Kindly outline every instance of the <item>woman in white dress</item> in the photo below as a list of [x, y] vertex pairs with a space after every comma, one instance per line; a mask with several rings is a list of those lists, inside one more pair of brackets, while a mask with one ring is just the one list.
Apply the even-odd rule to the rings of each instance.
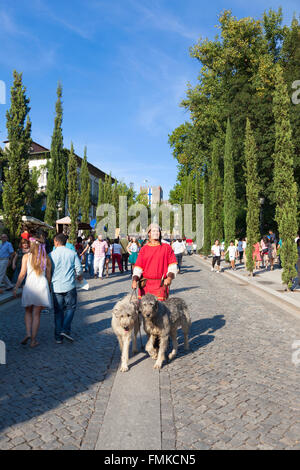
[[30, 253], [23, 255], [21, 271], [14, 289], [14, 295], [17, 296], [17, 291], [26, 275], [26, 281], [23, 288], [22, 299], [22, 306], [25, 307], [25, 316], [26, 336], [21, 344], [26, 345], [30, 339], [30, 347], [34, 348], [39, 344], [36, 339], [40, 323], [40, 316], [42, 308], [51, 308], [51, 298], [49, 286], [51, 281], [51, 261], [47, 255], [43, 241], [35, 238], [30, 238]]

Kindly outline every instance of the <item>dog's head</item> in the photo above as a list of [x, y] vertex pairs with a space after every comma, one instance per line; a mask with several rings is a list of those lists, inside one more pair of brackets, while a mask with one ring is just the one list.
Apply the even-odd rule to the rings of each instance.
[[136, 301], [132, 302], [129, 301], [127, 297], [123, 300], [118, 302], [115, 306], [113, 310], [113, 314], [118, 321], [120, 326], [124, 329], [125, 332], [129, 332], [132, 331], [136, 319], [138, 314], [138, 305]]
[[156, 315], [158, 308], [158, 301], [156, 297], [154, 295], [150, 294], [145, 294], [140, 301], [139, 309], [142, 315], [145, 319], [153, 319]]

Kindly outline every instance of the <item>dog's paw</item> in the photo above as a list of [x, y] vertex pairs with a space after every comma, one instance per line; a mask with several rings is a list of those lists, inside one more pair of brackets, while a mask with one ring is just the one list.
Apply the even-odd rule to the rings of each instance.
[[171, 360], [175, 358], [176, 354], [176, 352], [172, 352], [168, 355], [168, 359]]
[[157, 370], [161, 369], [162, 365], [162, 363], [160, 362], [156, 362], [154, 365], [154, 369], [159, 369]]
[[123, 372], [127, 372], [129, 370], [128, 366], [121, 366], [120, 371]]

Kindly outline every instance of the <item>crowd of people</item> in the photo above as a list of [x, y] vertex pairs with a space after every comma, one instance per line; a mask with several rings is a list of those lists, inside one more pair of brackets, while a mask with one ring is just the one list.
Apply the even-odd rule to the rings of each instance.
[[[117, 266], [120, 274], [131, 271], [131, 276], [136, 276], [136, 272], [141, 270], [141, 265], [146, 259], [145, 251], [141, 252], [142, 247], [146, 245], [148, 249], [154, 246], [160, 247], [157, 252], [158, 256], [166, 257], [166, 270], [171, 259], [171, 272], [175, 275], [182, 272], [182, 260], [184, 254], [191, 254], [197, 249], [192, 240], [187, 240], [177, 237], [173, 240], [163, 237], [159, 228], [159, 243], [155, 232], [151, 239], [151, 232], [143, 239], [135, 236], [111, 240], [100, 235], [95, 239], [93, 235], [78, 237], [75, 245], [70, 243], [66, 234], [57, 234], [54, 238], [54, 247], [50, 246], [45, 233], [31, 234], [26, 231], [22, 233], [18, 249], [15, 251], [6, 234], [1, 235], [0, 254], [0, 284], [7, 290], [12, 290], [16, 298], [19, 288], [23, 286], [22, 295], [22, 305], [25, 310], [25, 321], [26, 335], [22, 341], [22, 345], [29, 343], [31, 348], [38, 346], [37, 336], [39, 329], [41, 312], [53, 309], [55, 321], [54, 334], [56, 343], [61, 344], [64, 340], [73, 341], [71, 334], [71, 327], [77, 303], [76, 281], [82, 282], [84, 271], [89, 278], [102, 279], [114, 274]], [[10, 267], [11, 281], [7, 275], [7, 268]], [[166, 291], [171, 282], [163, 288], [161, 295]], [[154, 264], [147, 262], [147, 269]], [[159, 287], [154, 289], [162, 290], [159, 279]], [[151, 278], [147, 285], [151, 287]], [[151, 257], [154, 251], [150, 249]], [[140, 264], [136, 266], [138, 258]]]
[[[166, 300], [171, 283], [175, 276], [182, 273], [183, 254], [189, 255], [195, 251], [193, 240], [187, 240], [177, 237], [172, 241], [162, 236], [159, 226], [152, 226], [146, 240], [135, 237], [118, 238], [111, 240], [100, 234], [95, 240], [92, 234], [86, 238], [78, 237], [75, 246], [68, 242], [68, 237], [64, 234], [57, 234], [54, 238], [53, 250], [43, 235], [34, 236], [24, 232], [16, 253], [6, 234], [1, 235], [0, 256], [0, 283], [8, 290], [12, 289], [16, 298], [19, 287], [23, 286], [22, 297], [22, 305], [25, 309], [25, 319], [26, 335], [21, 344], [26, 345], [29, 341], [32, 348], [38, 345], [37, 336], [40, 323], [40, 316], [43, 309], [54, 309], [54, 334], [56, 343], [61, 345], [64, 340], [73, 341], [71, 327], [77, 303], [76, 281], [83, 281], [83, 270], [92, 278], [101, 279], [115, 273], [117, 264], [120, 273], [129, 272], [129, 263], [133, 281], [132, 285], [133, 289], [139, 288], [139, 297], [153, 291], [159, 299]], [[227, 248], [217, 239], [211, 249], [212, 259], [212, 271], [221, 272], [221, 259], [228, 255], [232, 270], [235, 270], [238, 261], [242, 264], [246, 262], [247, 239], [241, 238], [237, 240], [232, 240]], [[256, 269], [264, 268], [273, 270], [276, 260], [280, 265], [280, 254], [281, 240], [277, 241], [275, 234], [271, 231], [253, 246], [253, 258]], [[300, 235], [295, 240], [298, 247], [298, 271], [300, 274]], [[12, 280], [5, 274], [10, 263], [13, 271]]]
[[[282, 246], [282, 239], [277, 240], [276, 236], [272, 230], [269, 230], [268, 235], [264, 235], [261, 240], [256, 242], [253, 246], [252, 253], [254, 264], [254, 271], [258, 271], [262, 269], [273, 271], [276, 263], [281, 270], [281, 265], [280, 250]], [[219, 240], [215, 240], [214, 246], [211, 247], [212, 263], [211, 271], [215, 272], [215, 266], [217, 273], [221, 272], [221, 261], [228, 255], [232, 271], [236, 269], [237, 264], [241, 265], [246, 264], [246, 256], [247, 238], [240, 238], [237, 240], [231, 240], [229, 246], [225, 248], [224, 240], [221, 244]], [[300, 274], [300, 236], [299, 233], [295, 239], [295, 243], [297, 243], [298, 255], [297, 270]]]

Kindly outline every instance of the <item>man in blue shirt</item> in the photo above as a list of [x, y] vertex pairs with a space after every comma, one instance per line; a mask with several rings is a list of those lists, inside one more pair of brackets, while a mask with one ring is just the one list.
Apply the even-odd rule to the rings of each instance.
[[[8, 237], [5, 233], [1, 237], [2, 243], [0, 246], [0, 285], [4, 284], [7, 290], [12, 289], [13, 285], [8, 278], [6, 274], [6, 271], [14, 253], [14, 250], [11, 243], [8, 241]], [[0, 293], [4, 292], [0, 288]]]
[[76, 279], [82, 280], [82, 266], [76, 252], [66, 248], [66, 237], [62, 234], [57, 234], [54, 239], [55, 250], [49, 255], [52, 263], [52, 282], [51, 280], [53, 295], [55, 319], [55, 339], [57, 344], [61, 344], [64, 338], [72, 342], [71, 329], [71, 324], [75, 313], [77, 302]]

